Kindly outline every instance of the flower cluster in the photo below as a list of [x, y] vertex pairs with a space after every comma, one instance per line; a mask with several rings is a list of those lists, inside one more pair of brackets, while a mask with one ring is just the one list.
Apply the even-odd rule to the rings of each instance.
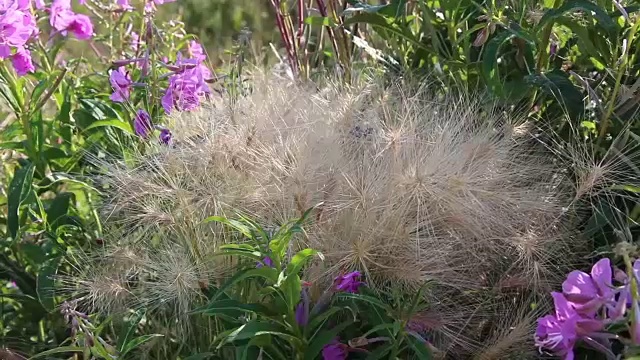
[[35, 70], [31, 57], [31, 53], [27, 48], [27, 42], [38, 34], [38, 30], [35, 17], [31, 12], [31, 5], [29, 1], [10, 0], [6, 0], [0, 3], [0, 59], [10, 59], [18, 75], [22, 76]]
[[[181, 111], [190, 111], [200, 106], [200, 97], [212, 93], [205, 81], [211, 79], [211, 73], [203, 64], [204, 56], [201, 51], [201, 47], [198, 45], [200, 52], [195, 53], [195, 58], [185, 59], [179, 53], [175, 65], [170, 67], [174, 70], [169, 78], [169, 84], [162, 99], [162, 105], [166, 113], [169, 114], [175, 109]], [[194, 45], [190, 46], [191, 52], [194, 52]]]
[[[570, 273], [562, 285], [562, 292], [552, 292], [555, 310], [554, 314], [545, 316], [539, 319], [535, 337], [536, 346], [540, 349], [545, 349], [566, 360], [572, 360], [574, 356], [574, 347], [580, 340], [586, 345], [604, 353], [612, 355], [610, 339], [617, 337], [605, 332], [605, 327], [611, 324], [623, 321], [627, 318], [627, 310], [631, 309], [636, 316], [640, 315], [638, 311], [638, 296], [631, 283], [640, 281], [640, 260], [636, 260], [632, 267], [633, 280], [617, 268], [613, 277], [613, 268], [609, 259], [605, 258], [598, 261], [592, 268], [590, 274], [577, 270]], [[632, 319], [630, 331], [634, 336], [633, 343], [640, 344], [640, 321]]]
[[17, 74], [23, 76], [36, 70], [33, 63], [31, 53], [28, 48], [28, 43], [40, 33], [37, 25], [36, 10], [43, 10], [49, 13], [49, 22], [54, 31], [65, 36], [71, 34], [75, 37], [83, 40], [90, 39], [93, 35], [93, 24], [88, 16], [76, 13], [72, 10], [70, 0], [54, 0], [48, 8], [42, 0], [16, 0], [2, 0], [0, 4], [0, 59], [10, 59]]

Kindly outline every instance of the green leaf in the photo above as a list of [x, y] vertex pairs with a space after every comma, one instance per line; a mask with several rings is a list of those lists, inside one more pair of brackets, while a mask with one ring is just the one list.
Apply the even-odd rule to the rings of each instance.
[[351, 299], [365, 302], [373, 305], [389, 313], [391, 313], [393, 309], [392, 309], [386, 304], [380, 300], [374, 297], [368, 295], [352, 293], [339, 293], [335, 295], [339, 299]]
[[222, 314], [231, 317], [237, 317], [247, 312], [258, 313], [262, 315], [269, 316], [273, 314], [273, 313], [270, 309], [263, 305], [258, 303], [243, 303], [233, 299], [213, 301], [202, 307], [191, 312], [195, 314], [214, 315]]
[[499, 51], [503, 44], [517, 36], [512, 32], [506, 31], [502, 31], [486, 44], [482, 61], [482, 71], [492, 90], [500, 95], [504, 94], [502, 88], [498, 74], [497, 63]]
[[253, 234], [248, 226], [239, 221], [225, 218], [220, 216], [211, 216], [202, 221], [203, 223], [214, 222], [219, 222], [225, 224], [242, 233], [245, 237], [249, 239], [253, 239]]
[[71, 200], [75, 197], [73, 193], [63, 192], [65, 193], [59, 193], [51, 204], [46, 211], [47, 218], [47, 222], [51, 228], [54, 232], [62, 223], [63, 225], [66, 218], [69, 210]]
[[133, 316], [124, 323], [118, 337], [118, 341], [116, 347], [118, 352], [122, 352], [126, 343], [128, 343], [129, 339], [135, 332], [141, 319], [143, 318], [143, 313], [139, 312], [135, 312]]
[[559, 101], [572, 119], [579, 119], [584, 113], [584, 97], [582, 93], [571, 81], [568, 76], [563, 70], [555, 70], [544, 73], [532, 74], [525, 77], [525, 81], [530, 84], [537, 87], [547, 94]]
[[304, 249], [295, 254], [288, 265], [287, 264], [286, 273], [287, 275], [298, 274], [303, 267], [313, 256], [318, 255], [324, 261], [324, 256], [319, 252], [315, 250], [311, 249]]
[[36, 291], [41, 305], [47, 310], [51, 311], [55, 310], [55, 305], [54, 276], [57, 272], [59, 261], [58, 259], [52, 259], [45, 263], [44, 267], [41, 268], [37, 275]]
[[286, 331], [282, 326], [275, 323], [271, 323], [262, 321], [252, 321], [241, 326], [233, 331], [226, 337], [225, 342], [230, 343], [235, 341], [251, 339], [257, 336], [267, 334], [280, 337], [293, 343], [299, 343], [299, 339], [288, 333]]
[[593, 3], [585, 0], [574, 0], [566, 2], [561, 6], [555, 9], [550, 9], [545, 12], [538, 24], [539, 30], [546, 26], [550, 22], [552, 22], [568, 13], [578, 11], [582, 11], [589, 16], [593, 12], [598, 24], [610, 34], [614, 34], [617, 30], [617, 25], [604, 9]]
[[69, 156], [65, 151], [59, 148], [48, 146], [50, 145], [45, 145], [44, 148], [45, 148], [42, 154], [43, 158], [47, 160], [52, 160], [66, 158]]
[[149, 341], [154, 338], [161, 337], [165, 336], [164, 335], [158, 334], [152, 334], [148, 335], [144, 335], [133, 339], [127, 342], [123, 347], [122, 351], [120, 352], [120, 356], [122, 357], [137, 347]]
[[71, 346], [61, 346], [63, 347], [59, 347], [39, 353], [29, 358], [29, 360], [39, 358], [46, 357], [50, 355], [63, 353], [74, 352], [81, 352], [85, 349], [83, 347]]
[[349, 320], [342, 323], [334, 327], [334, 328], [322, 331], [312, 338], [306, 350], [304, 355], [304, 359], [315, 359], [320, 353], [325, 345], [329, 344], [333, 340], [339, 335], [339, 333], [345, 329], [353, 323], [353, 319], [349, 319]]
[[8, 203], [8, 213], [7, 220], [9, 232], [14, 239], [16, 238], [20, 225], [20, 208], [28, 197], [31, 192], [35, 167], [30, 162], [28, 165], [17, 170], [9, 186]]
[[[344, 26], [346, 26], [357, 23], [364, 23], [388, 32], [393, 34], [419, 48], [429, 51], [423, 43], [419, 41], [409, 29], [391, 21], [379, 14], [375, 13], [361, 13], [349, 18], [344, 21]], [[380, 35], [388, 41], [388, 36]]]
[[[310, 331], [314, 331], [318, 326], [320, 326], [328, 319], [333, 315], [343, 310], [343, 308], [334, 306], [335, 307], [331, 307], [325, 311], [317, 315], [312, 317], [309, 322], [307, 327]], [[311, 313], [313, 314], [313, 310]]]
[[46, 253], [40, 245], [33, 243], [28, 243], [24, 242], [18, 244], [19, 251], [27, 258], [30, 264], [38, 267], [43, 264], [47, 259]]
[[423, 339], [419, 339], [414, 336], [410, 334], [411, 335], [407, 337], [407, 341], [412, 349], [413, 349], [415, 354], [417, 355], [419, 359], [428, 360], [432, 359], [432, 355], [431, 351]]
[[371, 329], [362, 335], [360, 336], [365, 338], [373, 334], [382, 330], [389, 329], [390, 329], [389, 334], [394, 335], [392, 329], [396, 328], [396, 323], [384, 323], [375, 326]]
[[226, 290], [230, 288], [241, 281], [251, 278], [256, 277], [261, 277], [266, 279], [274, 283], [278, 280], [278, 273], [276, 269], [269, 267], [261, 267], [263, 268], [250, 269], [246, 269], [238, 272], [233, 276], [219, 288], [217, 292], [212, 296], [210, 302], [215, 300], [224, 294]]
[[310, 25], [318, 25], [330, 27], [334, 27], [336, 24], [335, 20], [329, 17], [315, 16], [309, 16], [304, 19], [304, 23]]
[[394, 348], [395, 344], [393, 343], [389, 343], [375, 349], [375, 351], [371, 352], [366, 358], [367, 360], [371, 360], [386, 359], [385, 356]]
[[284, 276], [284, 271], [280, 274], [280, 278], [283, 278], [283, 280], [279, 287], [280, 287], [285, 295], [289, 310], [293, 310], [300, 301], [301, 297], [302, 286], [300, 277], [296, 273], [288, 276]]
[[92, 123], [92, 124], [85, 128], [85, 130], [88, 130], [100, 127], [114, 127], [124, 131], [129, 134], [134, 135], [134, 132], [130, 124], [116, 119], [112, 119], [110, 120], [99, 120]]

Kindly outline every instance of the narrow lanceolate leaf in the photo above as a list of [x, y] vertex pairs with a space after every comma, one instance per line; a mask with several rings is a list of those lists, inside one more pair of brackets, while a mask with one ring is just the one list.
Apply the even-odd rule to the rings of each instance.
[[32, 189], [32, 182], [35, 168], [32, 163], [26, 166], [17, 170], [13, 178], [9, 187], [8, 202], [8, 229], [11, 236], [15, 239], [20, 226], [20, 208], [28, 197]]
[[317, 255], [322, 259], [324, 258], [322, 254], [316, 250], [310, 249], [304, 249], [295, 254], [290, 262], [287, 266], [286, 271], [287, 275], [296, 274], [304, 267], [304, 265], [316, 255]]
[[482, 61], [482, 71], [485, 77], [494, 91], [501, 93], [501, 86], [497, 67], [500, 48], [508, 41], [516, 37], [515, 33], [507, 31], [502, 31], [485, 45], [485, 50]]
[[92, 124], [85, 128], [85, 130], [89, 130], [94, 128], [103, 127], [114, 127], [124, 131], [129, 134], [135, 134], [130, 124], [120, 120], [116, 119], [111, 120], [101, 120], [93, 122]]
[[143, 335], [139, 337], [132, 339], [125, 344], [120, 354], [121, 358], [122, 357], [139, 346], [157, 337], [161, 337], [164, 335], [158, 334], [151, 334], [149, 335]]
[[553, 22], [557, 19], [573, 12], [580, 11], [588, 15], [594, 14], [592, 15], [597, 21], [597, 25], [601, 27], [610, 34], [614, 34], [617, 30], [617, 25], [605, 10], [601, 8], [597, 5], [589, 1], [583, 0], [573, 0], [565, 3], [561, 6], [555, 9], [550, 9], [546, 11], [538, 23], [538, 27], [541, 29], [546, 26], [549, 22]]
[[407, 338], [407, 341], [412, 349], [419, 359], [428, 360], [432, 359], [432, 353], [429, 347], [427, 342], [420, 338], [420, 339], [410, 334]]
[[224, 295], [225, 291], [244, 280], [257, 277], [265, 278], [273, 283], [277, 281], [278, 277], [278, 273], [276, 269], [269, 267], [263, 267], [261, 268], [252, 269], [248, 269], [241, 271], [237, 272], [235, 275], [219, 288], [217, 292], [211, 297], [211, 301], [215, 300], [221, 296]]
[[549, 72], [543, 73], [532, 74], [525, 77], [526, 82], [535, 86], [561, 103], [572, 119], [580, 119], [584, 112], [583, 94], [571, 81], [566, 73], [560, 70], [554, 70]]
[[36, 291], [40, 302], [43, 307], [49, 311], [53, 311], [55, 309], [54, 290], [54, 277], [58, 268], [58, 260], [50, 260], [46, 264], [38, 273], [36, 281]]
[[244, 303], [231, 299], [225, 299], [212, 302], [194, 311], [196, 313], [215, 316], [216, 315], [225, 315], [235, 317], [246, 312], [259, 313], [268, 316], [273, 313], [264, 305], [257, 303]]
[[331, 329], [325, 330], [319, 333], [311, 339], [310, 343], [306, 350], [304, 355], [304, 359], [315, 359], [321, 352], [323, 347], [328, 344], [339, 335], [341, 331], [342, 331], [352, 324], [353, 320], [350, 319], [336, 326]]

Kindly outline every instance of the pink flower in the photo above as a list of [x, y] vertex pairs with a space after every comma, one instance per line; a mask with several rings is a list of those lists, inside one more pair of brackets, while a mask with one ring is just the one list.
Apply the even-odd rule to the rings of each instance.
[[30, 72], [34, 72], [35, 70], [29, 50], [25, 49], [24, 47], [20, 47], [16, 52], [11, 58], [12, 62], [16, 72], [19, 76], [23, 76]]
[[134, 31], [131, 31], [130, 35], [131, 39], [130, 41], [131, 47], [133, 51], [137, 51], [139, 47], [141, 44], [140, 37], [138, 33]]
[[129, 73], [125, 71], [123, 67], [121, 67], [116, 70], [118, 71], [111, 70], [110, 75], [110, 81], [112, 88], [114, 92], [110, 97], [111, 100], [115, 102], [124, 102], [129, 99], [130, 94], [130, 90], [132, 83]]
[[346, 360], [348, 353], [344, 344], [340, 343], [338, 337], [330, 343], [324, 346], [322, 352], [323, 360]]
[[555, 315], [548, 315], [538, 319], [538, 323], [535, 336], [535, 343], [537, 347], [546, 349], [552, 352], [566, 360], [574, 360], [573, 348], [580, 337], [587, 336], [595, 332], [602, 330], [604, 326], [603, 322], [587, 317], [583, 316], [577, 313], [570, 302], [565, 297], [562, 293], [552, 292], [552, 296], [554, 300], [555, 311]]
[[586, 315], [593, 315], [604, 305], [609, 305], [613, 303], [615, 294], [612, 282], [612, 268], [609, 258], [603, 258], [596, 263], [592, 268], [591, 275], [578, 270], [572, 271], [562, 285], [563, 292], [568, 300], [574, 303], [577, 311]]
[[193, 40], [191, 40], [188, 45], [188, 52], [191, 57], [194, 58], [199, 61], [203, 61], [206, 59], [206, 55], [204, 53], [203, 47], [197, 41]]
[[197, 108], [200, 104], [200, 97], [211, 92], [208, 86], [204, 81], [205, 77], [198, 61], [194, 59], [183, 59], [179, 53], [175, 68], [177, 68], [174, 73], [169, 79], [169, 85], [164, 95], [161, 100], [162, 105], [168, 115], [174, 108], [181, 111], [189, 111]]
[[134, 130], [135, 134], [143, 138], [147, 139], [151, 133], [153, 128], [152, 125], [151, 117], [147, 111], [141, 109], [138, 110], [134, 119]]
[[67, 29], [77, 38], [81, 40], [85, 40], [90, 39], [93, 35], [93, 26], [91, 20], [88, 16], [80, 14], [76, 14]]
[[44, 8], [45, 6], [44, 0], [34, 0], [34, 5], [36, 9], [40, 10]]
[[82, 14], [77, 14], [72, 11], [70, 3], [70, 0], [55, 0], [51, 6], [50, 17], [50, 23], [53, 28], [66, 36], [67, 32], [71, 32], [77, 39], [90, 39], [93, 35], [93, 26], [89, 17]]
[[342, 291], [350, 293], [357, 293], [360, 286], [365, 284], [357, 279], [361, 276], [361, 272], [355, 271], [344, 275], [340, 276], [335, 279], [335, 287], [337, 291]]
[[6, 58], [10, 56], [12, 48], [16, 48], [23, 47], [32, 36], [37, 33], [37, 29], [35, 19], [30, 13], [11, 8], [3, 10], [5, 11], [0, 14], [0, 58]]

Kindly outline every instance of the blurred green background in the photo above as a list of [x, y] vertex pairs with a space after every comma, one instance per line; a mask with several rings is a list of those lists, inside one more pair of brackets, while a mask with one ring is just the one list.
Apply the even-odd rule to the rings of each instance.
[[211, 62], [215, 64], [223, 60], [225, 50], [231, 49], [245, 29], [250, 31], [252, 46], [254, 50], [264, 55], [260, 50], [271, 42], [278, 44], [279, 34], [275, 26], [273, 12], [269, 0], [180, 0], [161, 9], [165, 18], [175, 18], [176, 11], [185, 23], [187, 31], [199, 37], [209, 54]]

